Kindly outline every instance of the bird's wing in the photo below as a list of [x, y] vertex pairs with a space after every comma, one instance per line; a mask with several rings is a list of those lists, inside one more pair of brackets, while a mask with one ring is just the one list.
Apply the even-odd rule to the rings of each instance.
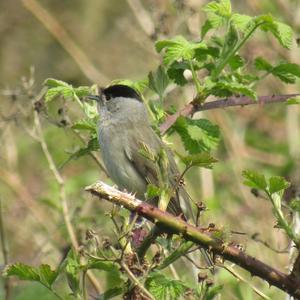
[[[151, 127], [147, 126], [143, 126], [139, 129], [137, 133], [135, 128], [135, 135], [128, 134], [130, 141], [128, 141], [128, 146], [125, 150], [125, 154], [141, 177], [145, 179], [148, 184], [159, 185], [158, 179], [157, 168], [156, 164], [152, 161], [150, 159], [146, 159], [140, 152], [144, 145], [149, 148], [154, 155], [158, 155], [162, 148], [166, 149], [167, 154], [169, 161], [169, 171], [168, 169], [169, 176], [170, 186], [174, 186], [176, 182], [176, 177], [179, 173], [175, 162], [170, 154], [170, 150], [166, 148], [160, 139], [152, 129]], [[168, 207], [168, 211], [176, 215], [178, 215], [182, 213], [179, 200], [176, 194], [170, 201]], [[154, 204], [158, 205], [157, 204], [157, 199], [155, 199]], [[148, 140], [144, 140], [146, 136]]]

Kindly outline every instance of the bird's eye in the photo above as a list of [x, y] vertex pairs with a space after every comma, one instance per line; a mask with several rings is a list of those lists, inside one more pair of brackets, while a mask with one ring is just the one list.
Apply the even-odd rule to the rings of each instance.
[[106, 101], [112, 100], [111, 99], [113, 98], [111, 94], [107, 94], [105, 95]]

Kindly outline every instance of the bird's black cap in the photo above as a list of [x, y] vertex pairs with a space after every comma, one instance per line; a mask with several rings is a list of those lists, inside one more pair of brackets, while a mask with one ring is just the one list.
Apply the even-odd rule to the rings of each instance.
[[124, 85], [118, 84], [120, 85], [113, 85], [101, 90], [101, 93], [105, 95], [106, 100], [110, 100], [110, 99], [118, 97], [133, 98], [137, 99], [137, 100], [142, 102], [141, 96], [132, 88], [126, 85]]

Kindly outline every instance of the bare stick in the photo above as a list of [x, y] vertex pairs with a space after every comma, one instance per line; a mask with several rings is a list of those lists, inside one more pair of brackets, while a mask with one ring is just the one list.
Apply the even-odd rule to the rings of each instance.
[[198, 111], [203, 111], [221, 108], [236, 106], [243, 106], [257, 104], [268, 104], [280, 102], [284, 102], [290, 98], [300, 96], [300, 94], [296, 93], [294, 94], [278, 95], [264, 96], [260, 96], [257, 101], [245, 96], [237, 97], [231, 97], [227, 98], [204, 103], [203, 105], [199, 105], [195, 100], [192, 101], [179, 111], [174, 114], [167, 117], [166, 120], [160, 127], [161, 134], [164, 134], [176, 121], [179, 116], [184, 116], [184, 117], [192, 115]]
[[140, 289], [142, 293], [146, 295], [149, 299], [155, 300], [155, 299], [150, 293], [139, 281], [127, 266], [125, 263], [121, 263], [121, 266], [127, 274], [130, 281]]
[[[68, 234], [70, 238], [72, 245], [77, 252], [79, 245], [70, 218], [68, 207], [65, 190], [65, 185], [64, 180], [57, 168], [51, 155], [48, 149], [42, 130], [38, 113], [34, 110], [34, 122], [38, 137], [40, 143], [43, 151], [48, 163], [49, 167], [53, 174], [60, 188], [60, 198], [62, 206], [63, 214], [64, 221], [67, 228]], [[92, 284], [98, 293], [101, 293], [101, 288], [97, 280], [93, 274], [88, 270], [87, 275]]]
[[99, 181], [85, 189], [92, 194], [132, 211], [154, 223], [163, 231], [181, 235], [185, 239], [193, 242], [205, 248], [209, 248], [213, 252], [234, 263], [246, 270], [250, 272], [252, 276], [257, 276], [282, 290], [288, 293], [296, 299], [300, 299], [300, 279], [282, 272], [245, 253], [241, 250], [234, 246], [234, 244], [227, 241], [225, 242], [207, 233], [207, 230], [196, 227], [179, 218], [172, 215], [136, 198], [132, 195], [120, 191]]
[[[8, 265], [8, 251], [5, 234], [4, 224], [3, 219], [3, 215], [2, 198], [0, 198], [0, 226], [1, 244], [1, 250], [2, 252], [4, 265]], [[10, 299], [10, 283], [9, 278], [4, 278], [4, 288], [5, 292], [4, 299], [6, 300]]]

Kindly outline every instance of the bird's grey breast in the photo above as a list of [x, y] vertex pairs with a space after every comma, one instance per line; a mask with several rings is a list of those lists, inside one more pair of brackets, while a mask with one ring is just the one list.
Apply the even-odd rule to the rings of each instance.
[[136, 193], [139, 197], [143, 197], [147, 187], [145, 179], [141, 177], [128, 158], [126, 152], [132, 139], [132, 135], [134, 135], [134, 125], [131, 120], [115, 114], [114, 117], [103, 118], [99, 123], [99, 140], [102, 157], [107, 170], [111, 178], [121, 189], [125, 189], [130, 192]]

